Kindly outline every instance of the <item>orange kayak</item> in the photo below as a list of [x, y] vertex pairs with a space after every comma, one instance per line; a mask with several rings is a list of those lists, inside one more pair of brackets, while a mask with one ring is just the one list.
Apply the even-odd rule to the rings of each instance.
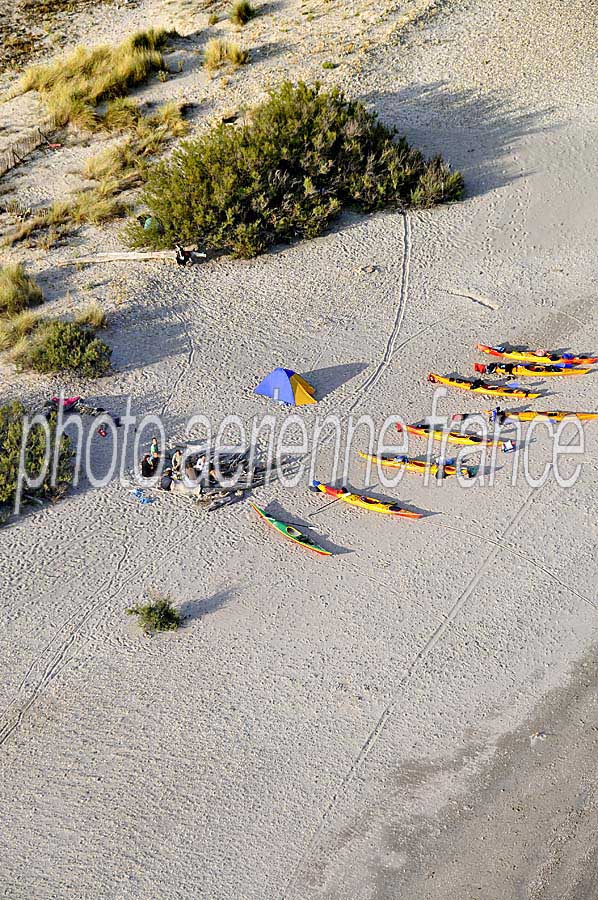
[[561, 355], [540, 350], [534, 351], [527, 349], [509, 349], [504, 346], [494, 347], [477, 343], [475, 347], [477, 350], [490, 355], [510, 359], [521, 362], [527, 362], [545, 364], [558, 364], [556, 363], [579, 365], [590, 365], [598, 362], [598, 357], [568, 354]]
[[545, 366], [541, 365], [523, 364], [519, 365], [512, 363], [492, 363], [488, 365], [477, 363], [474, 366], [475, 371], [481, 374], [494, 374], [511, 377], [515, 376], [528, 377], [569, 376], [579, 376], [588, 374], [592, 371], [591, 367], [578, 367], [573, 364], [565, 363]]
[[[514, 419], [521, 421], [532, 421], [538, 418], [544, 418], [559, 422], [567, 418], [576, 418], [580, 421], [586, 421], [598, 419], [598, 413], [590, 413], [567, 411], [535, 411], [531, 410], [523, 411], [513, 411], [505, 410], [501, 413], [507, 418]], [[486, 410], [486, 414], [490, 414], [491, 410]]]

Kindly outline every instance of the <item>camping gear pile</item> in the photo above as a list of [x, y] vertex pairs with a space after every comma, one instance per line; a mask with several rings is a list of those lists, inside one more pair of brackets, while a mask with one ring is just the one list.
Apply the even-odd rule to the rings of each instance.
[[[300, 460], [287, 459], [275, 472], [249, 448], [216, 453], [214, 448], [174, 446], [165, 451], [164, 457], [171, 482], [166, 490], [170, 493], [187, 495], [212, 511], [241, 499], [251, 490], [284, 473], [289, 474], [300, 466]], [[494, 347], [476, 343], [476, 349], [489, 355], [513, 361], [505, 363], [473, 364], [476, 374], [500, 375], [502, 380], [493, 382], [464, 378], [458, 375], [428, 374], [428, 382], [486, 395], [531, 400], [539, 398], [543, 392], [526, 390], [511, 380], [516, 377], [575, 376], [587, 375], [598, 358], [502, 346]], [[453, 415], [452, 422], [461, 421], [462, 430], [436, 428], [425, 421], [407, 426], [397, 425], [397, 430], [425, 439], [480, 449], [492, 447], [508, 452], [516, 449], [514, 442], [496, 433], [484, 436], [463, 429], [468, 419], [479, 419], [479, 413]], [[420, 475], [441, 479], [449, 477], [475, 478], [479, 470], [479, 465], [456, 465], [452, 459], [433, 461], [403, 454], [379, 456], [358, 451], [358, 455], [366, 461]], [[291, 369], [279, 367], [270, 372], [254, 389], [254, 393], [289, 406], [311, 405], [317, 403], [314, 387]], [[314, 480], [311, 489], [333, 498], [332, 503], [339, 501], [370, 511], [391, 516], [419, 520], [424, 513], [402, 506], [398, 502], [382, 500]], [[484, 410], [495, 425], [502, 426], [506, 419], [525, 422], [540, 418], [560, 422], [569, 417], [576, 417], [580, 421], [598, 419], [598, 414], [567, 411], [501, 410]], [[255, 504], [250, 503], [256, 513], [287, 539], [319, 555], [330, 556], [330, 552], [301, 531], [297, 524], [277, 518]], [[182, 476], [190, 468], [203, 472], [195, 484]], [[135, 496], [141, 502], [147, 502], [136, 481]], [[146, 489], [160, 489], [159, 483]]]

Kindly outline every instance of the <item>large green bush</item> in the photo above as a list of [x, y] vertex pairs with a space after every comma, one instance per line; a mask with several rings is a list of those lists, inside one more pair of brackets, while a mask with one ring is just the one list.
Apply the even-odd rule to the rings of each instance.
[[26, 273], [21, 263], [12, 263], [0, 268], [0, 314], [12, 316], [22, 312], [30, 307], [39, 305], [43, 299], [42, 291], [30, 275]]
[[59, 321], [51, 321], [44, 324], [37, 329], [32, 339], [25, 343], [13, 356], [18, 369], [29, 369], [42, 373], [58, 372], [68, 370], [89, 378], [98, 377], [106, 373], [110, 366], [111, 349], [102, 341], [97, 338], [93, 329], [76, 323]]
[[463, 196], [462, 174], [450, 170], [440, 157], [427, 161], [420, 152], [379, 121], [361, 102], [348, 101], [338, 89], [327, 91], [301, 83], [294, 87], [289, 81], [271, 93], [268, 100], [255, 109], [247, 123], [235, 129], [223, 124], [180, 146], [169, 160], [157, 165], [149, 177], [144, 200], [162, 228], [145, 231], [133, 223], [128, 230], [134, 246], [172, 247], [175, 243], [199, 243], [210, 248], [228, 251], [239, 257], [252, 257], [273, 243], [321, 234], [345, 205], [369, 212], [387, 207], [424, 207]]
[[[18, 484], [19, 466], [23, 436], [23, 418], [27, 412], [21, 403], [13, 402], [0, 407], [0, 522], [3, 518], [2, 511], [6, 512], [14, 504]], [[72, 480], [72, 454], [69, 438], [63, 435], [60, 440], [56, 478], [52, 485], [52, 465], [48, 466], [47, 476], [37, 489], [27, 489], [27, 500], [34, 497], [53, 499], [61, 495]], [[25, 470], [29, 478], [34, 479], [41, 473], [46, 451], [46, 435], [42, 425], [36, 425], [29, 432], [24, 456]], [[52, 414], [49, 418], [52, 450], [54, 450], [56, 442], [56, 416]]]

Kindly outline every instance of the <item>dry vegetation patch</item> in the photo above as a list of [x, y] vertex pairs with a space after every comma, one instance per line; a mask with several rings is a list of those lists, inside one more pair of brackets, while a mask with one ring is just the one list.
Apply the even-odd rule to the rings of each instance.
[[74, 125], [81, 129], [94, 130], [106, 126], [96, 108], [103, 102], [125, 96], [131, 88], [145, 82], [151, 74], [166, 69], [161, 51], [174, 33], [163, 30], [148, 29], [134, 34], [120, 44], [114, 46], [104, 45], [93, 48], [79, 47], [70, 54], [47, 65], [33, 66], [24, 73], [16, 90], [21, 93], [31, 90], [38, 91], [48, 107], [55, 126]]

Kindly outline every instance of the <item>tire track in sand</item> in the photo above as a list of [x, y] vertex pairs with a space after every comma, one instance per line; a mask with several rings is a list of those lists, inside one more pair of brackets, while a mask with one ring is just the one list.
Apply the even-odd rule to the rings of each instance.
[[403, 254], [401, 266], [401, 278], [398, 301], [393, 324], [382, 358], [374, 371], [369, 375], [358, 389], [352, 403], [348, 405], [347, 412], [351, 413], [360, 401], [363, 395], [374, 387], [379, 381], [393, 357], [396, 350], [396, 344], [400, 333], [404, 318], [408, 295], [411, 248], [411, 222], [407, 213], [403, 211]]
[[[531, 489], [527, 496], [505, 528], [500, 538], [488, 552], [471, 578], [452, 606], [404, 671], [391, 700], [385, 708], [354, 759], [325, 808], [281, 895], [281, 900], [293, 900], [297, 895], [295, 888], [300, 874], [313, 854], [329, 819], [333, 815], [352, 780], [380, 738], [400, 699], [400, 691], [439, 642], [474, 592], [487, 567], [501, 551], [503, 541], [519, 523], [530, 506], [532, 501], [544, 485]], [[301, 900], [307, 899], [302, 895]]]
[[[128, 545], [125, 545], [115, 568], [99, 598], [79, 607], [75, 613], [63, 623], [58, 634], [53, 637], [31, 663], [17, 689], [17, 696], [5, 710], [0, 725], [0, 749], [21, 724], [25, 715], [35, 703], [49, 683], [63, 670], [73, 657], [66, 655], [89, 619], [112, 599], [121, 586], [140, 574], [141, 568], [133, 569], [125, 581], [114, 587], [128, 554]], [[36, 672], [40, 673], [31, 681]]]
[[187, 355], [185, 364], [181, 367], [179, 373], [174, 381], [172, 388], [168, 396], [160, 410], [160, 419], [164, 416], [172, 401], [181, 382], [191, 369], [193, 365], [195, 354], [195, 346], [185, 317], [179, 313], [177, 309], [173, 308], [173, 313], [175, 317], [180, 323], [185, 334], [188, 346]]

